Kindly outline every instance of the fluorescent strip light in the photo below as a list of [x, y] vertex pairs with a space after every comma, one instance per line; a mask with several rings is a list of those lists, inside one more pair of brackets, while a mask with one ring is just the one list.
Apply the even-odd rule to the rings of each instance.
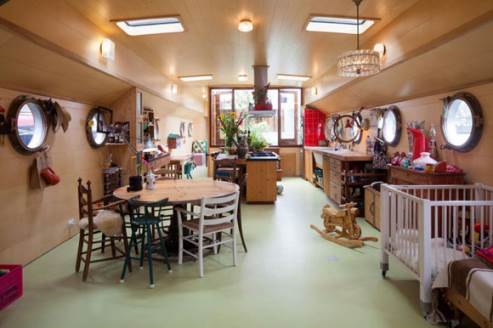
[[179, 15], [174, 17], [166, 17], [146, 18], [138, 19], [118, 20], [114, 20], [117, 26], [121, 29], [127, 34], [131, 36], [146, 35], [154, 34], [171, 33], [184, 32], [184, 28]]
[[308, 80], [311, 79], [311, 76], [296, 75], [282, 74], [278, 74], [276, 79], [283, 80], [297, 81], [301, 81], [303, 82]]
[[238, 80], [243, 82], [248, 80], [248, 75], [246, 74], [239, 74], [238, 76]]
[[212, 80], [214, 76], [210, 75], [196, 75], [194, 76], [183, 76], [179, 77], [182, 81], [187, 82], [201, 81], [208, 80]]
[[357, 27], [359, 24], [359, 33], [361, 34], [368, 30], [375, 22], [373, 19], [361, 18], [358, 20], [354, 18], [331, 17], [325, 16], [312, 16], [309, 21], [306, 27], [306, 30], [312, 32], [342, 33], [345, 34], [357, 34]]

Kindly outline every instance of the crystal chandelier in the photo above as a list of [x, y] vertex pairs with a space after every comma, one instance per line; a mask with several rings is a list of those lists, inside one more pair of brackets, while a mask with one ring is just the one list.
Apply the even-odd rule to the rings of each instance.
[[359, 16], [359, 6], [363, 0], [353, 0], [357, 9], [357, 50], [349, 51], [344, 53], [339, 57], [337, 65], [338, 71], [338, 75], [344, 77], [356, 77], [373, 75], [380, 71], [380, 54], [373, 50], [359, 48], [359, 27], [360, 23]]

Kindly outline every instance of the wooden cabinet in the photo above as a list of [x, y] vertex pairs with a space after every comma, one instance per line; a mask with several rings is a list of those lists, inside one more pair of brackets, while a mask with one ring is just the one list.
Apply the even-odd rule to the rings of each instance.
[[[304, 161], [305, 165], [304, 174], [305, 179], [314, 184], [314, 176], [315, 162], [318, 163], [317, 167], [323, 170], [323, 189], [326, 195], [334, 202], [339, 205], [350, 202], [356, 202], [359, 208], [364, 208], [363, 199], [364, 195], [363, 186], [371, 183], [374, 181], [386, 181], [387, 171], [377, 172], [371, 168], [372, 157], [368, 155], [352, 151], [337, 151], [323, 147], [311, 147], [304, 149]], [[322, 157], [322, 162], [313, 155], [315, 154]], [[321, 185], [321, 182], [316, 185]]]
[[464, 184], [464, 173], [426, 173], [422, 171], [419, 171], [402, 168], [403, 167], [392, 166], [390, 169], [390, 180], [389, 178], [391, 184], [409, 185], [441, 185], [460, 184]]
[[379, 230], [380, 230], [380, 192], [368, 186], [365, 190], [365, 217], [366, 221]]
[[276, 201], [277, 195], [277, 165], [278, 161], [272, 160], [252, 160], [247, 162], [247, 190], [246, 201], [249, 203], [272, 203]]
[[339, 159], [329, 158], [329, 172], [330, 189], [329, 196], [332, 200], [338, 204], [342, 204], [342, 186], [341, 173], [342, 163]]
[[305, 150], [304, 153], [304, 177], [307, 181], [312, 182], [313, 182], [313, 156], [312, 151], [308, 150]]
[[330, 197], [330, 158], [326, 156], [323, 156], [323, 188], [326, 195]]

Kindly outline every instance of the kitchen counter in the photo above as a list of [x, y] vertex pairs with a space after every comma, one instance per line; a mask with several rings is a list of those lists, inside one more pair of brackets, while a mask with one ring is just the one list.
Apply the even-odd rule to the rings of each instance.
[[363, 206], [363, 186], [371, 183], [376, 180], [385, 180], [386, 176], [386, 172], [378, 172], [371, 169], [372, 156], [362, 153], [343, 149], [337, 151], [332, 148], [326, 147], [304, 147], [305, 165], [305, 179], [323, 189], [329, 198], [339, 205], [351, 202], [356, 202], [361, 209]]
[[372, 156], [362, 153], [343, 149], [339, 150], [335, 150], [329, 147], [321, 147], [305, 146], [304, 149], [312, 152], [321, 154], [333, 158], [343, 161], [370, 161], [374, 158]]

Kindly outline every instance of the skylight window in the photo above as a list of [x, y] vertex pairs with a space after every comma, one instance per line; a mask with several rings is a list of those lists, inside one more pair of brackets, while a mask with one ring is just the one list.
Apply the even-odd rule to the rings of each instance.
[[375, 22], [375, 20], [366, 18], [361, 18], [358, 20], [354, 18], [332, 17], [322, 16], [311, 16], [305, 30], [312, 32], [341, 33], [346, 34], [357, 34], [357, 28], [359, 24], [359, 33], [362, 34], [372, 26]]
[[139, 19], [119, 20], [115, 20], [117, 26], [123, 30], [127, 34], [132, 36], [145, 35], [167, 33], [175, 33], [184, 31], [184, 27], [179, 16], [174, 17], [167, 17], [145, 18]]

